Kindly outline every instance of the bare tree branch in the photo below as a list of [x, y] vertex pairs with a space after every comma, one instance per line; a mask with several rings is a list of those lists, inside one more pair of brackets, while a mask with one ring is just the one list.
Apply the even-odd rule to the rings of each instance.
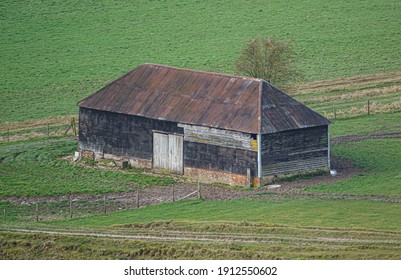
[[291, 42], [276, 40], [272, 38], [262, 38], [260, 39], [252, 39], [247, 42], [245, 47], [242, 50], [239, 58], [235, 63], [235, 72], [242, 75], [263, 79], [278, 86], [286, 85], [297, 80], [301, 77], [301, 74], [295, 69], [294, 64], [295, 55], [291, 47], [292, 46]]

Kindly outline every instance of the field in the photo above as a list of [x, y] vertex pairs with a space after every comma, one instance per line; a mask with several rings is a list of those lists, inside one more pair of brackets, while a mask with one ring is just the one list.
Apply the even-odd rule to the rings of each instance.
[[111, 192], [125, 192], [151, 185], [169, 185], [174, 181], [168, 177], [162, 178], [141, 174], [140, 171], [133, 170], [125, 173], [119, 173], [106, 170], [102, 171], [88, 169], [78, 165], [71, 165], [69, 161], [61, 159], [60, 156], [71, 155], [77, 148], [77, 140], [65, 138], [56, 139], [38, 139], [35, 141], [29, 141], [15, 142], [11, 144], [0, 144], [1, 163], [0, 168], [2, 176], [0, 177], [1, 193], [3, 197], [10, 196], [19, 197], [23, 196], [27, 197], [32, 196], [56, 196], [80, 194], [99, 194]]
[[[284, 4], [279, 1], [188, 1], [66, 1], [62, 3], [36, 0], [20, 2], [5, 0], [0, 3], [1, 38], [0, 76], [0, 259], [401, 259], [401, 74], [400, 52], [401, 18], [399, 1], [360, 1], [328, 3], [324, 1], [292, 1]], [[297, 67], [305, 74], [305, 80], [289, 89], [292, 96], [333, 121], [330, 130], [332, 141], [331, 152], [334, 162], [345, 161], [355, 172], [333, 178], [328, 175], [282, 181], [280, 189], [262, 188], [242, 189], [225, 186], [202, 185], [202, 197], [173, 202], [172, 190], [176, 198], [198, 188], [197, 184], [169, 174], [158, 174], [145, 170], [124, 170], [107, 160], [95, 165], [89, 161], [71, 163], [71, 156], [77, 148], [77, 140], [70, 131], [64, 135], [72, 116], [76, 117], [78, 101], [141, 63], [150, 62], [232, 74], [233, 62], [248, 38], [270, 36], [293, 41], [298, 57]], [[156, 197], [136, 206], [136, 191]], [[71, 219], [71, 202], [77, 207]]]
[[394, 0], [382, 0], [327, 3], [327, 1], [293, 1], [285, 5], [280, 1], [219, 1], [149, 1], [64, 1], [60, 3], [36, 0], [32, 1], [22, 1], [3, 0], [0, 5], [0, 39], [1, 43], [0, 70], [0, 123], [76, 114], [78, 101], [142, 63], [147, 62], [226, 73], [232, 73], [233, 63], [246, 41], [253, 37], [272, 36], [282, 40], [292, 40], [299, 58], [297, 66], [305, 74], [305, 82], [368, 74], [401, 71], [400, 57], [401, 47], [399, 43], [401, 19], [401, 2]]
[[[36, 222], [31, 214], [14, 214], [9, 211], [6, 223], [0, 224], [0, 229], [8, 231], [0, 234], [2, 246], [0, 258], [40, 259], [45, 258], [146, 259], [192, 258], [203, 259], [267, 259], [400, 259], [401, 224], [398, 218], [401, 208], [399, 161], [400, 156], [400, 138], [384, 138], [359, 141], [333, 145], [332, 155], [349, 160], [364, 170], [363, 174], [341, 181], [302, 188], [298, 194], [290, 193], [279, 196], [260, 188], [253, 197], [230, 200], [188, 200], [180, 202], [169, 202], [132, 210], [122, 210], [105, 214], [87, 215], [71, 219], [67, 217], [47, 219]], [[62, 157], [74, 150], [77, 140], [62, 138], [38, 138], [17, 142], [4, 143], [0, 145], [3, 157], [1, 168], [1, 196], [7, 201], [32, 199], [77, 194], [92, 194], [127, 192], [140, 188], [151, 188], [155, 184], [164, 184], [169, 189], [173, 179], [143, 174], [138, 170], [128, 174], [113, 170], [89, 169], [66, 162]], [[350, 119], [342, 119], [333, 125], [332, 134], [347, 135], [346, 130], [351, 130], [361, 136], [366, 135], [366, 125], [371, 122], [374, 116], [363, 116]], [[380, 126], [368, 129], [368, 133], [378, 133], [382, 127], [396, 127], [400, 112], [382, 114]], [[54, 202], [55, 209], [68, 209], [68, 203]], [[21, 205], [20, 209], [34, 209], [34, 204]], [[10, 209], [10, 202], [2, 202], [0, 208]], [[249, 196], [250, 190], [237, 190], [245, 197]], [[124, 184], [130, 188], [116, 189], [112, 186]], [[51, 232], [59, 234], [50, 238], [45, 235]], [[15, 173], [16, 168], [28, 171]], [[310, 193], [315, 193], [322, 196], [312, 197]]]

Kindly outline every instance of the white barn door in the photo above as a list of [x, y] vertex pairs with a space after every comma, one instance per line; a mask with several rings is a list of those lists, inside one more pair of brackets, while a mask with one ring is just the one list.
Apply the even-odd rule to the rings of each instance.
[[168, 169], [174, 172], [174, 173], [181, 174], [183, 173], [183, 136], [175, 135], [168, 135], [169, 141], [169, 164]]
[[169, 147], [169, 136], [166, 134], [154, 133], [153, 136], [153, 168], [157, 168], [168, 169]]
[[175, 173], [182, 174], [183, 172], [183, 136], [167, 134], [157, 133], [155, 132], [153, 135], [153, 168], [160, 168], [169, 170]]

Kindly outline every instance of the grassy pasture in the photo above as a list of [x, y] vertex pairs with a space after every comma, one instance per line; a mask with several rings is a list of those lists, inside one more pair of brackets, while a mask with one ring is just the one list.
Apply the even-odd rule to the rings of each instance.
[[[22, 223], [20, 218], [10, 216], [7, 224], [0, 224], [0, 229], [38, 229], [54, 231], [89, 232], [108, 234], [136, 235], [151, 234], [162, 237], [173, 235], [185, 238], [200, 237], [226, 237], [235, 240], [230, 242], [200, 241], [146, 241], [103, 237], [75, 236], [51, 236], [40, 234], [0, 233], [0, 259], [203, 259], [399, 259], [401, 242], [400, 204], [383, 202], [304, 199], [240, 199], [227, 201], [211, 201], [193, 200], [171, 203], [164, 203], [135, 210], [127, 210], [101, 215], [65, 220], [41, 222], [27, 221]], [[42, 139], [0, 144], [3, 161], [0, 167], [0, 179], [2, 196], [17, 195], [59, 195], [74, 192], [98, 193], [116, 191], [109, 186], [135, 180], [139, 183], [150, 179], [140, 174], [123, 174], [83, 169], [61, 161], [58, 157], [72, 152], [76, 147], [76, 140], [56, 139]], [[366, 175], [331, 185], [309, 188], [308, 191], [384, 194], [400, 194], [399, 175], [400, 139], [382, 139], [337, 145], [333, 147], [333, 154], [347, 158], [366, 170]], [[381, 123], [370, 124], [378, 115], [338, 120], [343, 124], [333, 131], [336, 135], [379, 130], [384, 126], [395, 128], [400, 113], [382, 114]], [[0, 208], [7, 207], [8, 203], [0, 203]], [[22, 168], [27, 172], [11, 172]], [[34, 188], [41, 183], [43, 188]], [[152, 184], [157, 182], [147, 181]]]
[[50, 224], [74, 227], [85, 226], [94, 226], [103, 227], [121, 224], [142, 223], [148, 223], [154, 221], [166, 221], [170, 220], [200, 222], [221, 222], [225, 221], [238, 222], [244, 221], [294, 226], [321, 227], [326, 227], [342, 229], [362, 229], [396, 231], [401, 231], [401, 221], [397, 218], [401, 210], [401, 205], [397, 203], [388, 203], [365, 201], [342, 201], [302, 199], [296, 200], [284, 199], [279, 200], [269, 199], [240, 199], [225, 201], [205, 201], [197, 200], [174, 203], [165, 203], [136, 210], [119, 212], [104, 216], [95, 216], [67, 221], [49, 222]]
[[308, 187], [307, 191], [330, 192], [343, 193], [366, 194], [401, 195], [401, 174], [400, 170], [401, 162], [401, 139], [381, 139], [379, 140], [365, 140], [365, 141], [334, 146], [332, 152], [336, 155], [351, 161], [359, 167], [366, 170], [366, 174], [359, 175], [348, 180], [342, 181], [329, 185], [313, 187]]
[[302, 84], [293, 89], [293, 96], [304, 104], [329, 118], [333, 120], [371, 114], [372, 115], [388, 112], [401, 111], [401, 72], [376, 75], [370, 75], [316, 82]]
[[166, 185], [170, 184], [174, 181], [167, 177], [163, 178], [141, 174], [139, 171], [133, 171], [127, 174], [119, 172], [106, 171], [86, 169], [80, 166], [75, 166], [65, 160], [60, 159], [62, 156], [71, 155], [77, 150], [77, 142], [75, 139], [61, 138], [45, 139], [47, 138], [40, 138], [33, 141], [25, 141], [14, 143], [4, 143], [0, 144], [0, 156], [2, 160], [0, 167], [0, 197], [19, 196], [57, 196], [73, 194], [99, 194], [113, 192], [124, 192], [150, 185]]
[[[147, 185], [167, 185], [173, 182], [171, 178], [155, 177], [141, 174], [137, 171], [133, 171], [128, 174], [106, 171], [86, 169], [80, 166], [75, 166], [59, 158], [66, 155], [71, 155], [76, 149], [76, 140], [65, 138], [40, 138], [38, 139], [18, 142], [4, 143], [0, 144], [0, 154], [2, 163], [0, 165], [0, 197], [17, 196], [45, 196], [75, 194], [97, 194], [129, 191]], [[308, 189], [315, 191], [367, 194], [401, 195], [400, 175], [398, 167], [401, 166], [401, 139], [383, 139], [379, 140], [367, 140], [360, 142], [332, 146], [332, 154], [350, 160], [366, 171], [366, 174], [326, 186], [313, 187]], [[357, 127], [361, 127], [363, 132], [366, 128], [359, 122], [366, 123], [371, 122], [369, 117], [360, 118], [352, 132], [358, 132]], [[381, 122], [390, 127], [398, 118], [389, 113], [388, 123]], [[400, 113], [394, 115], [399, 117]]]
[[[150, 62], [232, 74], [232, 64], [246, 40], [256, 36], [269, 36], [292, 41], [299, 56], [298, 68], [305, 73], [306, 82], [293, 91], [293, 96], [320, 113], [335, 119], [331, 129], [331, 137], [370, 132], [399, 132], [401, 115], [401, 47], [399, 40], [401, 33], [401, 3], [395, 0], [373, 1], [276, 1], [109, 1], [17, 1], [5, 0], [0, 3], [0, 141], [7, 139], [7, 128], [11, 128], [12, 141], [31, 135], [46, 135], [48, 122], [54, 134], [68, 125], [71, 116], [77, 113], [76, 102], [141, 63]], [[64, 231], [168, 235], [174, 232], [183, 236], [233, 236], [237, 241], [230, 242], [180, 241], [147, 241], [79, 236], [56, 236], [0, 232], [0, 259], [265, 259], [400, 259], [401, 237], [400, 204], [368, 201], [357, 201], [298, 199], [241, 199], [228, 201], [209, 201], [195, 200], [161, 204], [144, 208], [64, 221], [38, 222], [20, 222], [20, 218], [11, 215], [7, 224], [0, 224], [0, 229], [25, 228]], [[71, 194], [98, 194], [129, 191], [148, 185], [165, 185], [173, 183], [172, 179], [148, 176], [135, 171], [129, 174], [87, 169], [69, 164], [59, 158], [76, 150], [76, 139], [44, 138], [0, 144], [0, 197], [21, 196], [59, 196]], [[305, 188], [313, 192], [385, 195], [400, 195], [401, 139], [381, 139], [332, 146], [332, 154], [350, 160], [366, 171], [364, 175], [334, 184]], [[367, 100], [371, 103], [371, 115], [367, 116]], [[376, 74], [371, 76], [346, 77], [365, 74]], [[0, 202], [0, 209], [10, 204]], [[56, 203], [68, 207], [67, 201]], [[253, 238], [259, 242], [244, 242]]]
[[368, 133], [393, 132], [399, 132], [401, 128], [400, 119], [401, 121], [401, 111], [397, 111], [399, 112], [383, 113], [368, 116], [365, 114], [358, 117], [347, 118], [341, 119], [332, 119], [333, 122], [330, 127], [330, 131], [331, 137], [337, 137], [349, 135]]
[[348, 76], [401, 70], [400, 61], [401, 46], [398, 39], [401, 33], [401, 3], [395, 0], [351, 1], [330, 2], [318, 0], [308, 1], [234, 1], [111, 1], [107, 0], [97, 1], [17, 1], [5, 0], [0, 2], [0, 39], [1, 43], [0, 70], [0, 123], [75, 114], [77, 101], [143, 62], [150, 62], [227, 73], [232, 73], [233, 60], [237, 57], [245, 41], [254, 36], [273, 36], [280, 39], [293, 41], [300, 58], [297, 65], [305, 74], [306, 81], [310, 81]]

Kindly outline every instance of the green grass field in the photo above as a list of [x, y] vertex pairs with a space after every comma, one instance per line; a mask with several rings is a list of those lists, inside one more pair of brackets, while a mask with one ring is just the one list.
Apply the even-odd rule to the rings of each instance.
[[[63, 133], [72, 116], [77, 114], [77, 102], [138, 65], [147, 62], [232, 74], [233, 63], [245, 42], [252, 37], [272, 36], [284, 40], [292, 40], [298, 56], [297, 66], [305, 75], [305, 83], [295, 86], [291, 94], [297, 99], [333, 120], [330, 130], [332, 138], [347, 135], [401, 131], [401, 85], [400, 70], [401, 2], [396, 0], [372, 1], [262, 1], [109, 1], [18, 1], [4, 0], [0, 4], [0, 153], [0, 198], [60, 196], [128, 192], [148, 186], [173, 184], [174, 180], [165, 176], [152, 176], [137, 170], [126, 172], [95, 169], [68, 162], [61, 158], [72, 154], [77, 148], [77, 140], [58, 136], [46, 137], [48, 123], [53, 136]], [[157, 205], [136, 209], [69, 219], [69, 201], [48, 202], [49, 206], [65, 207], [59, 217], [35, 222], [35, 204], [25, 204], [17, 206], [26, 210], [23, 214], [10, 211], [6, 223], [0, 217], [0, 259], [401, 259], [401, 204], [392, 202], [303, 198], [287, 198], [240, 199], [225, 201], [205, 201], [198, 199]], [[360, 142], [332, 145], [332, 154], [350, 161], [364, 170], [364, 174], [335, 183], [303, 188], [307, 192], [317, 193], [383, 196], [396, 199], [401, 193], [401, 139], [368, 139]], [[16, 230], [59, 231], [65, 235], [12, 232]], [[12, 202], [1, 201], [0, 210], [12, 208]], [[138, 239], [137, 235], [151, 236], [151, 240]], [[84, 236], [67, 236], [68, 232], [81, 234]], [[94, 238], [91, 233], [105, 234]], [[122, 234], [118, 238], [108, 234]]]
[[337, 137], [349, 135], [368, 133], [393, 132], [400, 131], [401, 126], [400, 122], [401, 118], [401, 111], [399, 112], [385, 113], [374, 115], [367, 116], [366, 113], [364, 116], [342, 119], [332, 119], [332, 123], [330, 126], [330, 131], [331, 137]]
[[71, 156], [77, 149], [77, 142], [75, 139], [61, 138], [54, 138], [50, 139], [42, 138], [31, 141], [23, 141], [15, 143], [0, 143], [0, 155], [1, 159], [0, 170], [0, 197], [19, 196], [56, 196], [76, 194], [98, 194], [114, 192], [125, 192], [152, 185], [169, 185], [175, 181], [168, 177], [158, 177], [141, 174], [138, 170], [133, 170], [127, 174], [119, 172], [96, 170], [92, 170], [77, 165], [73, 165], [66, 160], [60, 158], [64, 156]]
[[307, 81], [401, 70], [400, 57], [401, 47], [399, 43], [401, 19], [401, 2], [394, 0], [354, 1], [350, 2], [344, 1], [331, 2], [323, 1], [292, 1], [284, 4], [280, 1], [185, 1], [74, 1], [53, 2], [43, 1], [17, 1], [5, 0], [0, 3], [0, 39], [1, 43], [0, 70], [0, 123], [74, 114], [77, 112], [76, 102], [142, 63], [147, 62], [227, 73], [232, 73], [233, 63], [245, 42], [252, 37], [272, 36], [284, 40], [292, 40], [299, 57], [298, 68], [304, 72]]
[[352, 143], [344, 145], [337, 145], [333, 147], [333, 154], [349, 160], [367, 172], [347, 180], [324, 186], [310, 187], [305, 190], [309, 191], [345, 193], [352, 194], [372, 194], [395, 195], [401, 195], [401, 173], [400, 169], [401, 163], [401, 139], [382, 139], [378, 140], [366, 140], [362, 142]]
[[360, 76], [353, 80], [352, 78], [321, 82], [321, 86], [317, 88], [312, 87], [317, 83], [305, 83], [304, 85], [309, 85], [310, 89], [302, 89], [302, 84], [298, 89], [292, 89], [292, 94], [295, 98], [316, 111], [333, 120], [365, 115], [373, 115], [388, 112], [401, 111], [401, 76], [399, 72], [386, 75], [366, 76]]
[[[172, 203], [164, 203], [135, 210], [127, 210], [78, 218], [63, 217], [59, 220], [35, 222], [33, 205], [20, 206], [29, 210], [26, 216], [9, 211], [7, 222], [0, 222], [0, 259], [400, 259], [401, 238], [400, 203], [348, 200], [322, 199], [242, 199], [223, 201], [190, 200]], [[154, 184], [156, 179], [139, 173], [128, 174], [90, 170], [64, 162], [59, 157], [72, 152], [76, 146], [76, 140], [58, 138], [38, 139], [0, 144], [2, 159], [0, 166], [1, 196], [20, 195], [57, 195], [73, 193], [105, 193], [116, 190], [111, 186], [133, 180], [147, 180], [149, 185]], [[400, 139], [373, 139], [360, 142], [333, 145], [333, 154], [347, 159], [365, 170], [365, 174], [329, 185], [305, 188], [307, 191], [383, 195], [400, 195]], [[359, 133], [382, 131], [382, 127], [395, 128], [399, 113], [377, 115], [339, 120], [333, 127], [333, 135], [347, 135], [351, 132]], [[41, 230], [62, 233], [56, 236], [37, 233], [12, 233], [21, 230]], [[138, 235], [152, 236], [152, 240], [136, 240]], [[0, 203], [0, 209], [10, 207], [10, 203]], [[104, 234], [100, 237], [90, 237], [91, 233]], [[68, 216], [68, 204], [60, 202], [66, 210]], [[68, 236], [69, 231], [83, 236]], [[381, 120], [375, 125], [370, 124], [377, 118]], [[120, 238], [107, 235], [116, 233]]]
[[[8, 225], [0, 224], [0, 230], [6, 228], [12, 232], [0, 232], [0, 259], [187, 259], [401, 259], [401, 224], [398, 218], [401, 209], [399, 204], [359, 201], [295, 200], [279, 200], [261, 199], [257, 200], [241, 199], [229, 201], [209, 201], [195, 200], [176, 203], [166, 203], [133, 211], [123, 211], [115, 213], [65, 221], [58, 221], [42, 223], [13, 223]], [[61, 235], [52, 235], [29, 232], [29, 230], [59, 233]], [[21, 229], [28, 230], [28, 233], [12, 233]], [[97, 237], [90, 236], [95, 233]]]
[[96, 216], [68, 221], [55, 222], [51, 224], [66, 226], [110, 226], [122, 224], [141, 223], [148, 223], [154, 221], [167, 221], [172, 220], [176, 221], [211, 222], [238, 222], [245, 221], [261, 223], [287, 225], [295, 226], [320, 227], [344, 229], [355, 229], [393, 231], [401, 231], [401, 222], [397, 217], [401, 210], [401, 205], [397, 203], [386, 203], [366, 201], [342, 201], [302, 199], [296, 200], [252, 199], [240, 199], [227, 201], [204, 201], [198, 200], [175, 203], [165, 203], [133, 211], [124, 211], [104, 216]]

